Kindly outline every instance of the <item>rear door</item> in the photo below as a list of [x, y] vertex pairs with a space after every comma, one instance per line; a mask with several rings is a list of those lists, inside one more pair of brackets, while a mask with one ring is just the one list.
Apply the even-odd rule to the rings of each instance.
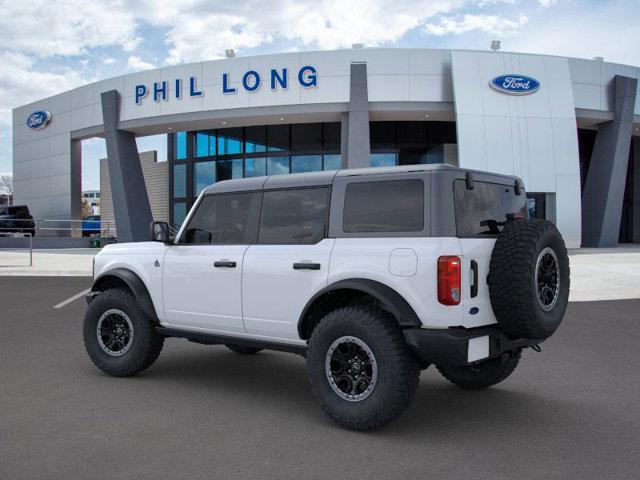
[[523, 189], [517, 196], [514, 186], [480, 181], [475, 181], [472, 189], [468, 189], [465, 180], [454, 180], [454, 189], [456, 228], [463, 254], [462, 261], [462, 300], [464, 307], [464, 324], [470, 327], [490, 324], [496, 322], [491, 305], [488, 286], [486, 280], [489, 273], [489, 268], [492, 252], [498, 235], [501, 231], [509, 216], [528, 218], [528, 210], [526, 206], [526, 195]]
[[243, 318], [247, 333], [282, 340], [299, 340], [297, 329], [298, 317], [312, 295], [327, 284], [330, 258], [335, 239], [326, 238], [330, 192], [330, 187], [310, 187], [270, 190], [264, 191], [259, 227], [258, 242], [247, 249], [244, 260], [242, 284]]

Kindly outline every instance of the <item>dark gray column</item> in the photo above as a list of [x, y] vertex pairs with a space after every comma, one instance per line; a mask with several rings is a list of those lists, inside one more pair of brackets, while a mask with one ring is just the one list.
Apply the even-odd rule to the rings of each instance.
[[152, 216], [134, 134], [129, 132], [118, 129], [118, 118], [119, 96], [115, 89], [101, 94], [104, 126], [112, 197], [117, 234], [120, 242], [144, 241], [149, 239], [149, 225], [152, 220]]
[[632, 151], [633, 159], [633, 201], [632, 205], [633, 239], [633, 243], [640, 243], [640, 137], [635, 137], [633, 144], [633, 153]]
[[[367, 76], [366, 63], [352, 63], [350, 70], [350, 97], [348, 117], [346, 127], [343, 119], [343, 135], [346, 128], [348, 134], [346, 141], [346, 152], [343, 151], [343, 165], [347, 168], [361, 168], [370, 166], [370, 145], [369, 122], [369, 108], [367, 84]], [[343, 138], [343, 148], [345, 143]]]
[[637, 83], [637, 79], [615, 75], [614, 81], [614, 120], [599, 125], [583, 193], [582, 208], [582, 247], [612, 247], [618, 244], [621, 215], [633, 122]]

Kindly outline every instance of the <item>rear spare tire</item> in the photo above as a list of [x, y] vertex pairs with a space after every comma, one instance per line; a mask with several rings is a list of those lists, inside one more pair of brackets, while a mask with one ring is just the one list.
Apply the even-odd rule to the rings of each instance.
[[497, 239], [491, 257], [489, 274], [487, 279], [492, 307], [497, 320], [506, 335], [511, 338], [546, 339], [557, 329], [561, 322], [567, 306], [570, 286], [568, 253], [561, 235], [553, 223], [546, 220], [533, 220], [515, 219], [507, 222]]

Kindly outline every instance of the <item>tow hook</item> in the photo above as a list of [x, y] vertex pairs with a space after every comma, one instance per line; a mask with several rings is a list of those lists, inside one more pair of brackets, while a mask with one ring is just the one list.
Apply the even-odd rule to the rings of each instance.
[[530, 348], [537, 352], [541, 352], [541, 348], [539, 344], [537, 345], [532, 345]]

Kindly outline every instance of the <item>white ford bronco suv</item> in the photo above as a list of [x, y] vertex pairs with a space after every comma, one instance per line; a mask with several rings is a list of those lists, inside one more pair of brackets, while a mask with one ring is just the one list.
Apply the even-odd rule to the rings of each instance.
[[371, 430], [394, 420], [408, 407], [417, 389], [420, 370], [433, 364], [446, 379], [465, 389], [485, 388], [504, 380], [515, 370], [524, 348], [536, 348], [557, 329], [565, 313], [569, 292], [569, 263], [564, 241], [552, 222], [529, 219], [524, 187], [518, 178], [440, 165], [416, 165], [399, 167], [359, 169], [228, 180], [204, 189], [175, 238], [170, 238], [167, 223], [153, 222], [150, 242], [107, 245], [94, 259], [94, 281], [82, 332], [89, 357], [102, 371], [115, 376], [131, 376], [151, 366], [160, 354], [165, 338], [178, 337], [205, 344], [222, 344], [239, 354], [252, 355], [266, 348], [304, 355], [313, 394], [326, 413], [338, 423], [353, 430]]

